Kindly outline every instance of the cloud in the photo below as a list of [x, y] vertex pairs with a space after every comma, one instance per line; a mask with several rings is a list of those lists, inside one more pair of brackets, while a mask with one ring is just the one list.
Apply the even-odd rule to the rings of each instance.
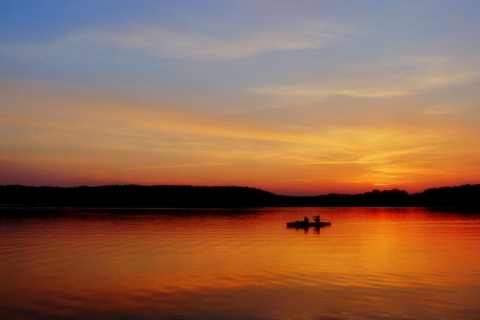
[[[177, 110], [176, 105], [160, 106], [90, 97], [73, 92], [60, 95], [50, 92], [48, 88], [37, 87], [24, 83], [24, 89], [2, 91], [5, 103], [11, 107], [3, 112], [2, 122], [18, 132], [31, 132], [31, 135], [16, 137], [17, 143], [32, 144], [57, 149], [59, 153], [69, 152], [74, 154], [81, 150], [89, 150], [90, 155], [99, 157], [102, 152], [143, 153], [150, 155], [157, 153], [158, 157], [168, 149], [169, 159], [164, 159], [158, 164], [132, 164], [127, 168], [167, 168], [172, 165], [191, 168], [191, 162], [176, 162], [175, 154], [180, 154], [187, 151], [201, 157], [211, 157], [212, 152], [216, 154], [214, 162], [221, 161], [230, 162], [236, 159], [248, 159], [267, 164], [283, 162], [292, 165], [322, 165], [353, 164], [364, 165], [381, 162], [392, 154], [408, 152], [413, 148], [407, 141], [419, 141], [418, 132], [407, 134], [410, 129], [388, 128], [369, 129], [357, 126], [353, 128], [325, 126], [312, 131], [307, 128], [283, 126], [277, 123], [269, 125], [227, 117], [207, 115], [192, 111], [188, 112]], [[381, 151], [391, 153], [379, 155], [375, 149], [382, 145]], [[32, 105], [36, 105], [35, 111], [28, 108]], [[322, 150], [321, 154], [317, 154], [314, 150]], [[391, 151], [387, 146], [395, 146]], [[30, 94], [21, 94], [24, 90]], [[212, 159], [207, 162], [212, 165]]]
[[314, 30], [288, 30], [273, 32], [266, 32], [233, 38], [218, 38], [198, 34], [188, 33], [176, 33], [168, 32], [159, 28], [146, 28], [126, 33], [100, 33], [94, 36], [103, 42], [109, 42], [115, 45], [129, 49], [134, 49], [154, 56], [163, 55], [174, 57], [197, 59], [201, 60], [218, 59], [236, 59], [255, 55], [270, 50], [301, 50], [313, 48], [320, 46], [326, 42], [330, 37], [330, 35]]
[[435, 106], [433, 106], [431, 107], [427, 108], [421, 112], [425, 114], [442, 115], [447, 114], [451, 114], [455, 113], [455, 110], [451, 107]]
[[[40, 86], [37, 82], [2, 81], [3, 86], [0, 92], [3, 98], [4, 109], [0, 114], [0, 122], [13, 127], [27, 127], [81, 136], [93, 132], [101, 138], [91, 142], [93, 144], [100, 144], [102, 140], [108, 143], [103, 137], [112, 137], [119, 138], [118, 144], [124, 146], [128, 142], [121, 137], [127, 136], [139, 139], [143, 136], [147, 136], [153, 139], [160, 134], [172, 138], [173, 136], [194, 137], [214, 137], [233, 138], [277, 142], [293, 142], [298, 141], [298, 136], [275, 125], [263, 125], [241, 121], [227, 117], [207, 115], [197, 111], [188, 111], [172, 102], [161, 105], [154, 105], [137, 101], [128, 101], [88, 95], [83, 87], [77, 92], [67, 85], [48, 83]], [[113, 148], [116, 144], [108, 144], [107, 148]]]
[[330, 41], [339, 34], [349, 32], [345, 27], [316, 24], [301, 27], [266, 29], [261, 31], [244, 28], [243, 33], [226, 36], [188, 32], [172, 31], [156, 26], [138, 27], [128, 30], [82, 30], [66, 35], [61, 38], [44, 43], [15, 45], [4, 45], [0, 47], [0, 52], [11, 56], [50, 55], [59, 56], [61, 60], [70, 57], [77, 57], [86, 51], [97, 52], [101, 50], [111, 51], [113, 48], [128, 52], [137, 52], [158, 58], [163, 57], [199, 60], [211, 60], [215, 59], [228, 60], [244, 58], [275, 50], [286, 51], [305, 50], [319, 47]]
[[317, 101], [331, 96], [340, 95], [358, 98], [376, 98], [408, 96], [417, 94], [421, 94], [434, 89], [465, 84], [480, 79], [480, 71], [476, 70], [475, 65], [468, 62], [463, 65], [446, 57], [416, 57], [393, 59], [387, 61], [353, 66], [322, 81], [287, 85], [255, 87], [250, 89], [255, 93], [281, 97]]
[[123, 177], [121, 181], [140, 181], [139, 175], [148, 182], [156, 175], [167, 181], [191, 182], [190, 177], [204, 175], [218, 182], [228, 177], [229, 183], [297, 179], [324, 181], [342, 181], [362, 183], [400, 183], [445, 171], [449, 173], [460, 168], [466, 172], [476, 172], [479, 163], [463, 165], [466, 159], [478, 159], [478, 134], [472, 136], [472, 131], [453, 122], [439, 129], [427, 123], [420, 127], [407, 126], [402, 122], [379, 125], [325, 125], [325, 119], [311, 127], [282, 125], [275, 121], [267, 123], [219, 115], [208, 115], [197, 110], [189, 111], [172, 102], [156, 105], [111, 96], [107, 93], [90, 93], [84, 88], [76, 90], [65, 84], [14, 82], [3, 81], [0, 90], [3, 106], [0, 117], [5, 132], [3, 150], [7, 159], [28, 159], [31, 168], [43, 167], [44, 172], [70, 170], [69, 176], [92, 175], [99, 177]]
[[411, 94], [411, 90], [408, 88], [400, 86], [395, 86], [376, 84], [378, 85], [368, 84], [359, 82], [357, 83], [309, 83], [297, 85], [278, 86], [260, 87], [252, 89], [252, 92], [274, 96], [308, 99], [317, 100], [336, 95], [343, 95], [353, 97], [369, 98], [386, 97], [403, 96]]

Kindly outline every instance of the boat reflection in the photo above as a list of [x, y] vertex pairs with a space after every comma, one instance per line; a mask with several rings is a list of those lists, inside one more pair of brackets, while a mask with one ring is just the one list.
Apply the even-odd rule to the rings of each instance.
[[303, 230], [305, 233], [306, 234], [310, 232], [311, 230], [316, 234], [320, 234], [320, 230], [325, 226], [319, 227], [321, 226], [305, 226], [303, 227], [287, 227], [287, 229], [294, 229], [298, 231], [299, 230]]

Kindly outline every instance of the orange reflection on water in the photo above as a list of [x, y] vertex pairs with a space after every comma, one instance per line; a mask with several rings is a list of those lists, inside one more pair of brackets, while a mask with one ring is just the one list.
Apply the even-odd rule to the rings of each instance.
[[271, 317], [288, 319], [288, 315], [308, 312], [334, 315], [343, 310], [351, 315], [373, 317], [383, 314], [413, 316], [408, 309], [423, 315], [442, 310], [475, 310], [475, 294], [480, 288], [480, 250], [477, 246], [480, 232], [478, 220], [430, 215], [420, 209], [321, 209], [322, 220], [329, 220], [334, 224], [327, 228], [303, 230], [285, 229], [285, 222], [301, 218], [319, 209], [272, 209], [240, 215], [216, 214], [204, 216], [143, 216], [82, 215], [48, 220], [28, 220], [4, 227], [13, 237], [2, 237], [1, 294], [0, 302], [14, 309], [27, 310], [33, 315], [42, 314], [66, 316], [89, 310], [94, 313], [102, 313], [114, 318], [122, 314], [158, 315], [227, 314], [237, 318], [261, 314]]

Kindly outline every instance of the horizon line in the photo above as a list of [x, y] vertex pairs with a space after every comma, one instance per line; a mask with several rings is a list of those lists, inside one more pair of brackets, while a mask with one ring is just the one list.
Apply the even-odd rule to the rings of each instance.
[[207, 188], [245, 188], [254, 189], [270, 193], [276, 196], [301, 197], [310, 197], [325, 196], [333, 194], [340, 195], [354, 195], [363, 194], [376, 191], [382, 192], [385, 191], [396, 191], [406, 192], [408, 195], [419, 194], [432, 189], [451, 188], [480, 185], [480, 183], [465, 183], [467, 184], [455, 185], [446, 185], [423, 189], [423, 191], [411, 193], [403, 189], [395, 188], [382, 190], [375, 188], [370, 191], [366, 191], [359, 193], [343, 193], [331, 192], [323, 194], [311, 195], [293, 195], [279, 194], [263, 189], [256, 187], [236, 185], [204, 185], [182, 184], [154, 184], [150, 185], [134, 184], [115, 184], [93, 185], [58, 186], [52, 185], [32, 185], [16, 184], [0, 185], [0, 187], [20, 187], [43, 188], [60, 188], [64, 189], [75, 188], [90, 188], [113, 187], [126, 187], [130, 186], [141, 187], [184, 187]]

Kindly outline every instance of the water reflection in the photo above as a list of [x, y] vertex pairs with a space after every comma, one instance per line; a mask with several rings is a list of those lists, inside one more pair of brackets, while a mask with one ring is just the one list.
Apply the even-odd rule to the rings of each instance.
[[349, 208], [321, 208], [322, 219], [334, 222], [331, 228], [285, 229], [285, 222], [309, 214], [312, 208], [255, 209], [247, 213], [226, 214], [220, 211], [204, 213], [184, 212], [180, 214], [172, 212], [112, 215], [108, 212], [76, 212], [44, 217], [4, 218], [0, 219], [0, 307], [5, 318], [29, 318], [116, 319], [120, 318], [181, 319], [311, 319], [414, 318], [471, 319], [480, 317], [480, 308], [477, 304], [480, 293], [480, 221], [476, 215], [434, 214], [421, 209]]
[[296, 231], [302, 231], [306, 234], [310, 232], [312, 232], [316, 234], [320, 234], [320, 231], [322, 228], [329, 227], [331, 226], [321, 226], [323, 227], [317, 226], [310, 226], [292, 227], [288, 227], [287, 225], [287, 229], [292, 229]]

